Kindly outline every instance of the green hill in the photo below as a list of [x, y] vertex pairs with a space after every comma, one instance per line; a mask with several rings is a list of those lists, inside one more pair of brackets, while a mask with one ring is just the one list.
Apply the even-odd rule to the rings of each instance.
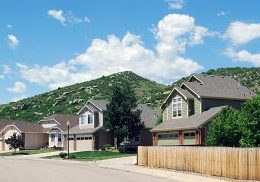
[[69, 86], [61, 88], [56, 90], [32, 97], [16, 102], [8, 103], [10, 104], [0, 105], [0, 118], [21, 119], [21, 120], [34, 121], [34, 122], [38, 121], [44, 117], [56, 113], [62, 113], [73, 114], [77, 113], [84, 104], [88, 99], [104, 99], [109, 98], [112, 88], [114, 84], [120, 85], [126, 81], [129, 81], [136, 94], [138, 98], [138, 102], [147, 104], [151, 106], [158, 106], [164, 97], [163, 93], [166, 86], [149, 80], [141, 77], [131, 72], [128, 71], [115, 74], [108, 76], [104, 76], [100, 78], [90, 81]]
[[[184, 78], [177, 81], [170, 86], [162, 85], [139, 76], [132, 72], [127, 71], [103, 77], [90, 81], [65, 87], [49, 92], [16, 102], [9, 103], [4, 105], [0, 105], [0, 118], [18, 119], [32, 121], [36, 122], [46, 116], [56, 113], [62, 113], [75, 114], [84, 104], [89, 99], [105, 99], [110, 97], [112, 87], [116, 84], [120, 85], [126, 81], [129, 81], [138, 98], [138, 102], [146, 104], [152, 107], [159, 106], [163, 100], [175, 85], [180, 83], [188, 77]], [[204, 73], [205, 74], [231, 76], [240, 81], [244, 85], [250, 88], [256, 93], [260, 93], [260, 67], [256, 68], [221, 68], [214, 70], [210, 70]]]

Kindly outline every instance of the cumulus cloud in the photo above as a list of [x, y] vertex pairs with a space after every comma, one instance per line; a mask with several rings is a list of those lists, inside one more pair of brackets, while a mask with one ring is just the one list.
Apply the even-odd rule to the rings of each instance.
[[26, 90], [26, 85], [22, 82], [19, 81], [15, 83], [13, 87], [7, 88], [7, 91], [14, 93], [24, 93]]
[[186, 58], [185, 55], [186, 50], [189, 44], [199, 44], [203, 43], [203, 39], [208, 31], [206, 28], [195, 25], [195, 19], [187, 15], [171, 14], [164, 17], [153, 30], [156, 43], [155, 49], [150, 49], [146, 48], [140, 36], [128, 32], [121, 39], [115, 35], [109, 35], [106, 40], [100, 39], [94, 39], [89, 47], [82, 53], [68, 61], [51, 66], [42, 66], [38, 65], [30, 66], [19, 63], [17, 65], [23, 78], [31, 82], [46, 85], [48, 85], [50, 89], [54, 89], [58, 87], [93, 79], [103, 75], [107, 75], [121, 71], [129, 70], [148, 78], [158, 81], [168, 83], [180, 77], [189, 75], [203, 68], [198, 62], [190, 58]]
[[61, 23], [64, 26], [76, 24], [81, 23], [90, 23], [90, 19], [88, 17], [80, 18], [76, 16], [70, 11], [66, 13], [63, 12], [63, 10], [57, 10], [53, 9], [55, 10], [48, 10], [48, 15], [50, 16]]
[[184, 4], [184, 0], [166, 0], [166, 1], [168, 4], [169, 9], [182, 9]]
[[247, 62], [253, 64], [255, 66], [260, 66], [260, 54], [254, 54], [246, 50], [235, 51], [233, 48], [228, 48], [227, 50], [226, 48], [225, 55], [232, 59], [236, 61], [245, 62]]
[[246, 23], [238, 21], [234, 22], [232, 22], [227, 29], [223, 37], [229, 40], [235, 45], [244, 44], [249, 42], [255, 39], [260, 38], [260, 23]]
[[7, 38], [9, 46], [13, 49], [17, 48], [19, 46], [19, 42], [18, 38], [14, 35], [13, 34], [9, 34]]

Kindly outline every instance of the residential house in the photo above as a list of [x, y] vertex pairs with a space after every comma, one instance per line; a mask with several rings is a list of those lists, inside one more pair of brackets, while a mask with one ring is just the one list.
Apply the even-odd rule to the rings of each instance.
[[[45, 147], [64, 149], [67, 149], [68, 142], [67, 138], [69, 138], [69, 150], [85, 151], [101, 149], [105, 144], [109, 144], [113, 145], [113, 138], [111, 134], [104, 126], [104, 114], [107, 110], [106, 106], [109, 102], [105, 100], [89, 100], [76, 115], [60, 114], [54, 114], [43, 119], [36, 123], [22, 121], [4, 120], [5, 119], [0, 120], [0, 151], [6, 151], [10, 149], [5, 142], [5, 140], [15, 133], [21, 135], [25, 144], [24, 149], [39, 149]], [[139, 145], [152, 145], [152, 134], [149, 130], [155, 126], [157, 118], [160, 112], [152, 109], [140, 103], [137, 108], [142, 111], [141, 116], [141, 120], [145, 123], [145, 128], [140, 133], [140, 135], [129, 141], [134, 142]], [[68, 129], [67, 122], [70, 123], [69, 137], [68, 136]]]
[[[71, 128], [70, 131], [69, 141], [70, 145], [70, 149], [75, 150], [94, 150], [101, 149], [105, 144], [109, 144], [113, 145], [113, 138], [111, 134], [104, 126], [105, 121], [104, 119], [104, 115], [107, 109], [107, 105], [109, 102], [105, 100], [90, 100], [86, 102], [86, 103], [78, 113], [79, 117], [79, 124]], [[160, 112], [151, 109], [145, 105], [139, 104], [137, 108], [142, 111], [141, 116], [141, 120], [145, 123], [145, 128], [141, 131], [139, 136], [136, 137], [134, 142], [138, 142], [139, 145], [152, 145], [152, 135], [149, 130], [155, 126], [157, 118]]]
[[68, 128], [67, 124], [68, 120], [70, 123], [70, 127], [74, 127], [74, 126], [78, 125], [78, 121], [79, 119], [78, 115], [60, 114], [54, 114], [52, 115], [47, 117], [39, 121], [38, 124], [43, 128], [43, 132], [47, 134], [48, 136], [48, 147], [53, 148], [64, 148], [64, 138], [67, 133]]
[[161, 106], [163, 113], [163, 122], [151, 130], [153, 134], [153, 145], [205, 145], [206, 139], [207, 125], [212, 119], [218, 115], [222, 108], [229, 106], [237, 109], [241, 108], [243, 102], [251, 98], [255, 94], [247, 88], [243, 86], [237, 81], [231, 77], [225, 76], [218, 76], [199, 74], [194, 74], [189, 77], [190, 78], [179, 86], [181, 87], [175, 86], [172, 91], [165, 100]]
[[24, 141], [24, 148], [27, 149], [38, 149], [48, 145], [48, 136], [45, 132], [44, 134], [43, 128], [39, 124], [35, 123], [14, 120], [0, 119], [0, 151], [7, 151], [9, 150], [9, 146], [5, 143], [6, 138], [7, 139], [15, 133], [22, 136], [22, 140]]

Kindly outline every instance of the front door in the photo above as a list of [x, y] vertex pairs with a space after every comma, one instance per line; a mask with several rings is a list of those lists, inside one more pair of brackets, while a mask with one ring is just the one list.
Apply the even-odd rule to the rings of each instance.
[[64, 137], [62, 133], [58, 132], [54, 133], [49, 133], [49, 147], [55, 147], [62, 148], [63, 146]]

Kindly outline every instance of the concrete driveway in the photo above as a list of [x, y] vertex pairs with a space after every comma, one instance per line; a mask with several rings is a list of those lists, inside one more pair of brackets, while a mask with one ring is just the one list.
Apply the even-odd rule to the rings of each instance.
[[146, 181], [153, 182], [167, 182], [172, 180], [145, 175], [136, 173], [125, 172], [120, 170], [100, 168], [100, 167], [78, 163], [58, 161], [54, 160], [34, 160], [18, 158], [0, 158], [0, 182], [26, 182], [30, 181], [39, 182], [80, 182], [84, 181], [99, 182], [123, 182], [142, 182]]

